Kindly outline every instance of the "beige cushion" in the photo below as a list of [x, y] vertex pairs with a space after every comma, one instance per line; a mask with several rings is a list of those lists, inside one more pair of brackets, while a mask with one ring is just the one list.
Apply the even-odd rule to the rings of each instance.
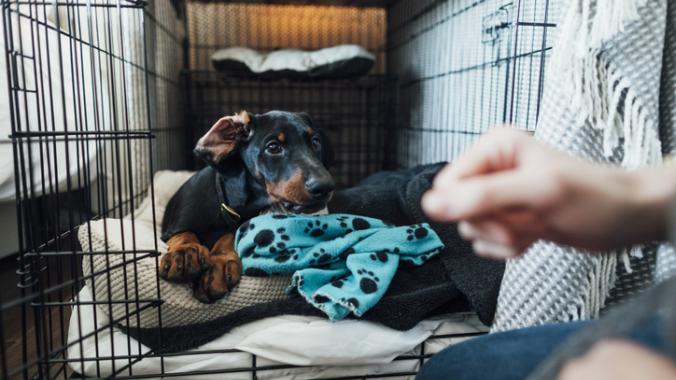
[[[158, 327], [160, 313], [150, 300], [158, 300], [158, 295], [164, 301], [161, 306], [162, 325], [166, 327], [179, 326], [210, 321], [246, 307], [277, 300], [287, 297], [284, 290], [290, 282], [289, 278], [279, 276], [264, 278], [243, 276], [238, 286], [226, 297], [212, 304], [204, 304], [194, 298], [190, 284], [174, 284], [159, 278], [157, 267], [160, 259], [152, 252], [166, 253], [166, 244], [160, 240], [162, 215], [170, 198], [193, 173], [185, 172], [159, 171], [154, 178], [156, 223], [153, 227], [151, 200], [148, 196], [133, 214], [121, 219], [108, 219], [92, 220], [80, 226], [78, 235], [84, 254], [82, 266], [84, 275], [96, 274], [86, 282], [92, 288], [95, 301], [123, 301], [99, 306], [105, 313], [112, 311], [111, 320], [129, 327], [140, 326], [144, 328]], [[138, 320], [135, 312], [138, 308], [141, 312]], [[127, 299], [140, 302], [126, 303]], [[119, 251], [137, 252], [123, 254]]]

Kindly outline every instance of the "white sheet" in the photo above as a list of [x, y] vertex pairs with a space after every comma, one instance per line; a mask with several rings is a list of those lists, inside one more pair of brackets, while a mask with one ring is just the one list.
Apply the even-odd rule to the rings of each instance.
[[[165, 357], [164, 362], [165, 373], [176, 373], [197, 370], [213, 370], [251, 367], [252, 361], [251, 353], [258, 355], [257, 366], [288, 364], [310, 366], [257, 372], [258, 379], [306, 379], [324, 377], [417, 371], [419, 360], [392, 361], [397, 355], [418, 352], [418, 345], [433, 334], [465, 333], [487, 330], [472, 313], [463, 313], [450, 316], [424, 321], [412, 329], [403, 332], [387, 328], [378, 324], [364, 321], [342, 321], [335, 323], [316, 317], [282, 316], [265, 319], [239, 327], [211, 342], [191, 351], [203, 351], [235, 348], [244, 352], [239, 353], [190, 355]], [[72, 360], [97, 357], [96, 346], [98, 341], [98, 357], [109, 357], [113, 351], [116, 356], [149, 352], [148, 348], [116, 329], [110, 335], [110, 329], [106, 328], [97, 334], [97, 341], [93, 336], [69, 347], [68, 358]], [[109, 320], [104, 312], [97, 309], [94, 319], [94, 306], [86, 305], [74, 308], [70, 321], [68, 341], [75, 342], [82, 336], [108, 325]], [[74, 362], [70, 365], [75, 371], [89, 376], [104, 377], [112, 374], [112, 360], [101, 360], [98, 374], [95, 361]], [[133, 373], [151, 375], [160, 372], [160, 358], [150, 356], [133, 365]], [[426, 352], [433, 353], [461, 339], [447, 339], [433, 339], [426, 345]], [[251, 372], [234, 373], [200, 376], [200, 379], [251, 379]], [[79, 294], [79, 301], [91, 301], [91, 291], [85, 286]], [[129, 363], [127, 359], [115, 360], [115, 368], [119, 369]]]

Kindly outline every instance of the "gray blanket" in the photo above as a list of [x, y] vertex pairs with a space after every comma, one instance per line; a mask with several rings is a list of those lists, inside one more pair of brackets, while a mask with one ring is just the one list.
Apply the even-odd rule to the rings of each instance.
[[[676, 80], [675, 3], [667, 0], [570, 0], [568, 13], [559, 28], [559, 34], [547, 72], [544, 95], [536, 137], [552, 146], [584, 159], [612, 165], [634, 168], [661, 164], [665, 156], [676, 152], [676, 106], [674, 95]], [[673, 246], [655, 243], [604, 254], [589, 255], [571, 248], [541, 241], [530, 248], [523, 258], [508, 262], [500, 292], [493, 331], [507, 330], [551, 322], [595, 318], [608, 306], [621, 301], [654, 284], [658, 278], [666, 278], [675, 265]]]

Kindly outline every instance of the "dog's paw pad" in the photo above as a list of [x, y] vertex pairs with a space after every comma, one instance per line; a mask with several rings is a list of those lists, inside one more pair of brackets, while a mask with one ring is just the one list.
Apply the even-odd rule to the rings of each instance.
[[232, 253], [223, 255], [213, 255], [210, 261], [211, 267], [207, 270], [197, 279], [193, 285], [193, 294], [199, 300], [206, 303], [214, 302], [222, 298], [234, 288], [240, 280], [242, 271], [241, 267], [241, 263], [236, 253]]
[[163, 255], [160, 261], [159, 273], [161, 277], [168, 281], [181, 283], [190, 281], [197, 277], [204, 269], [208, 267], [208, 259], [209, 253], [206, 247], [196, 243], [189, 243], [172, 247]]

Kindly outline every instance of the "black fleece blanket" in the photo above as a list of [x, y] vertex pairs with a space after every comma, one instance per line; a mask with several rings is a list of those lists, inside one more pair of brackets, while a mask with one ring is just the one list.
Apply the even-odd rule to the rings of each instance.
[[[474, 255], [470, 244], [459, 237], [456, 225], [433, 223], [421, 211], [420, 200], [424, 192], [430, 188], [433, 177], [445, 163], [439, 163], [398, 171], [381, 172], [369, 177], [353, 188], [336, 192], [329, 206], [329, 212], [357, 214], [382, 219], [400, 226], [425, 222], [429, 223], [445, 244], [445, 248], [439, 255], [420, 267], [400, 268], [382, 300], [364, 315], [362, 319], [379, 322], [389, 327], [401, 330], [410, 329], [423, 319], [439, 313], [474, 310], [484, 324], [491, 325], [494, 316], [499, 288], [504, 268], [503, 263], [480, 258]], [[298, 296], [292, 298], [258, 305], [243, 309], [209, 322], [195, 325], [162, 329], [161, 340], [159, 329], [124, 329], [130, 335], [156, 351], [165, 353], [186, 350], [211, 341], [235, 327], [260, 319], [285, 314], [324, 316], [321, 312]]]

